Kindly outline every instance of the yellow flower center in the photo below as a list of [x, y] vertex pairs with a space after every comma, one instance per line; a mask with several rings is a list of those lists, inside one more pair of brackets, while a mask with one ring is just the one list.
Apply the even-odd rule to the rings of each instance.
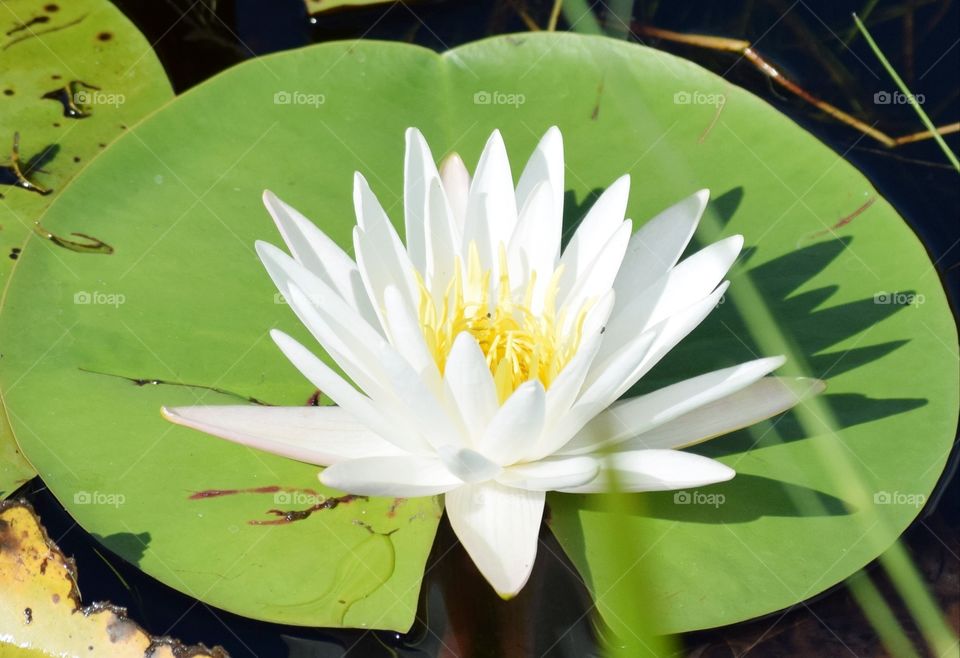
[[500, 280], [494, 300], [490, 284], [492, 271], [482, 269], [477, 248], [472, 242], [468, 249], [466, 272], [459, 257], [441, 306], [437, 305], [421, 279], [419, 319], [427, 344], [442, 374], [455, 339], [463, 331], [469, 332], [477, 341], [493, 376], [498, 396], [502, 404], [521, 383], [538, 378], [546, 389], [576, 352], [581, 340], [582, 328], [589, 306], [585, 304], [566, 331], [565, 312], [556, 313], [556, 298], [563, 267], [555, 269], [546, 289], [542, 310], [537, 314], [530, 310], [536, 282], [536, 272], [532, 273], [522, 297], [514, 294], [510, 284], [506, 253], [502, 244], [499, 251]]

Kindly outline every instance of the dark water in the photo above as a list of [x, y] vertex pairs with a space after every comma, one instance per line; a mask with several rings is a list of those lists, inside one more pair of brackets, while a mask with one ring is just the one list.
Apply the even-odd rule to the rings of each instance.
[[[21, 493], [35, 505], [51, 535], [78, 563], [84, 601], [109, 600], [126, 607], [150, 632], [227, 648], [234, 657], [419, 656], [585, 656], [597, 653], [586, 593], [562, 559], [562, 552], [547, 532], [531, 584], [510, 604], [501, 603], [473, 573], [462, 550], [453, 550], [430, 571], [421, 600], [420, 623], [408, 634], [312, 630], [261, 623], [214, 610], [160, 584], [110, 554], [74, 523], [38, 480], [25, 485]], [[527, 30], [518, 8], [543, 26], [552, 3], [520, 0], [397, 3], [309, 18], [301, 0], [207, 2], [115, 0], [154, 45], [178, 92], [236, 63], [256, 55], [334, 39], [367, 38], [410, 41], [439, 50], [494, 34]], [[923, 128], [907, 105], [874, 104], [874, 94], [894, 88], [861, 39], [842, 44], [852, 24], [850, 13], [870, 3], [745, 0], [741, 2], [636, 3], [633, 19], [658, 28], [752, 40], [763, 55], [805, 88], [894, 136]], [[960, 188], [957, 177], [932, 141], [887, 150], [777, 87], [737, 55], [647, 41], [698, 62], [768, 100], [851, 160], [899, 210], [925, 243], [956, 309], [960, 285]], [[770, 618], [680, 637], [679, 654], [703, 658], [725, 656], [880, 655], [874, 634], [844, 588], [837, 588], [817, 600]], [[869, 26], [914, 91], [925, 96], [925, 107], [938, 126], [960, 120], [960, 10], [955, 2], [878, 3]], [[924, 575], [957, 627], [960, 527], [955, 453], [937, 493], [904, 538]], [[453, 537], [444, 523], [433, 556], [443, 556]], [[870, 571], [884, 592], [891, 592], [879, 570]], [[955, 151], [960, 149], [957, 135], [948, 138]]]

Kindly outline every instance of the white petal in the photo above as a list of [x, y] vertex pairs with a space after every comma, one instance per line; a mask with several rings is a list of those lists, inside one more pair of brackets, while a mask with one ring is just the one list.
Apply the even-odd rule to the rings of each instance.
[[690, 446], [746, 427], [787, 410], [805, 399], [824, 391], [825, 383], [819, 379], [776, 377], [766, 377], [735, 393], [711, 403], [699, 407], [618, 445], [618, 450], [629, 450], [649, 448], [678, 448]]
[[461, 230], [457, 227], [438, 179], [434, 179], [430, 186], [427, 208], [426, 245], [426, 268], [424, 275], [427, 288], [438, 306], [442, 305], [443, 297], [454, 274], [456, 260], [459, 255], [462, 238]]
[[435, 360], [428, 348], [420, 325], [397, 287], [391, 284], [386, 288], [384, 296], [385, 316], [391, 342], [399, 354], [404, 357], [411, 367], [427, 384], [435, 394], [439, 395], [441, 383], [440, 374]]
[[440, 168], [440, 175], [444, 191], [450, 205], [455, 222], [462, 234], [464, 228], [470, 184], [470, 176], [465, 165], [459, 155], [451, 152], [443, 161]]
[[553, 453], [567, 442], [572, 433], [556, 429], [566, 423], [568, 413], [581, 393], [583, 384], [603, 341], [602, 326], [610, 312], [614, 299], [614, 294], [612, 289], [591, 311], [584, 325], [584, 336], [576, 353], [550, 385], [545, 397], [545, 426], [535, 447], [525, 456], [529, 460], [541, 459]]
[[[258, 241], [256, 245], [256, 251], [278, 289], [288, 302], [291, 308], [325, 348], [336, 352], [344, 358], [348, 359], [350, 363], [341, 363], [342, 359], [337, 359], [349, 376], [362, 386], [376, 377], [376, 365], [370, 360], [369, 347], [383, 342], [383, 338], [377, 329], [371, 326], [332, 289], [316, 276], [279, 249], [270, 244]], [[299, 295], [292, 293], [293, 287], [299, 291]], [[347, 332], [341, 327], [350, 327]]]
[[600, 466], [599, 460], [593, 457], [574, 457], [556, 458], [515, 465], [505, 468], [497, 478], [498, 482], [505, 485], [533, 491], [547, 491], [579, 486], [583, 485], [594, 480], [599, 472]]
[[[546, 394], [546, 424], [548, 429], [560, 422], [580, 394], [584, 380], [600, 347], [602, 336], [596, 335], [582, 343], [574, 356], [552, 383]], [[529, 456], [535, 459], [541, 456], [552, 453], [554, 449], [549, 449], [542, 453], [539, 445], [537, 450]], [[541, 442], [549, 442], [549, 432], [545, 432], [541, 438]]]
[[[563, 447], [562, 454], [581, 454], [594, 451], [631, 438], [693, 410], [731, 395], [752, 384], [782, 365], [786, 359], [781, 356], [755, 360], [688, 379], [641, 396], [617, 402], [594, 418], [567, 444]], [[647, 447], [675, 447], [667, 444]]]
[[440, 384], [438, 374], [434, 372], [435, 378], [417, 373], [395, 349], [383, 339], [365, 341], [340, 319], [311, 304], [297, 287], [292, 285], [288, 291], [290, 303], [298, 315], [344, 372], [365, 391], [382, 415], [396, 425], [397, 429], [387, 434], [375, 429], [391, 441], [398, 431], [404, 434], [403, 446], [416, 445], [418, 449], [422, 438], [434, 446], [466, 439], [458, 423], [451, 422], [446, 411], [446, 392]]
[[536, 459], [545, 457], [558, 451], [591, 419], [611, 404], [619, 395], [615, 394], [644, 360], [657, 339], [659, 328], [655, 328], [637, 336], [601, 368], [597, 367], [595, 358], [591, 358], [591, 366], [582, 388], [583, 392], [567, 413], [556, 418], [552, 423], [548, 432], [544, 432], [538, 447], [529, 457]]
[[545, 182], [549, 185], [552, 203], [549, 204], [551, 211], [549, 226], [545, 228], [548, 232], [541, 234], [541, 238], [551, 243], [555, 240], [558, 246], [561, 238], [564, 195], [564, 160], [562, 136], [557, 126], [552, 126], [546, 132], [535, 149], [521, 175], [516, 188], [517, 207], [521, 209], [529, 202], [530, 197], [539, 185]]
[[270, 407], [250, 405], [232, 406], [201, 406], [162, 408], [162, 415], [172, 422], [195, 429], [247, 446], [304, 462], [324, 466], [348, 459], [377, 456], [393, 456], [406, 454], [393, 444], [378, 436], [340, 407]]
[[548, 181], [538, 185], [527, 197], [521, 210], [517, 228], [512, 237], [507, 252], [511, 282], [527, 282], [532, 272], [536, 272], [535, 288], [531, 304], [531, 311], [538, 314], [542, 309], [543, 297], [555, 269], [560, 249], [561, 230], [556, 224], [553, 207], [554, 195]]
[[600, 251], [621, 225], [625, 215], [629, 193], [630, 179], [629, 175], [624, 175], [615, 181], [600, 195], [581, 222], [562, 255], [560, 262], [564, 267], [558, 298], [562, 300], [595, 260]]
[[620, 302], [614, 310], [608, 325], [605, 347], [601, 351], [601, 359], [608, 355], [611, 350], [635, 334], [638, 330], [642, 331], [662, 321], [671, 315], [689, 306], [709, 294], [723, 279], [739, 254], [743, 244], [743, 236], [735, 235], [712, 244], [686, 259], [663, 275], [651, 285], [628, 298], [617, 297]]
[[445, 494], [445, 507], [453, 530], [479, 570], [501, 597], [507, 599], [517, 594], [528, 580], [535, 561], [545, 498], [545, 493], [526, 491], [491, 482], [464, 486]]
[[[285, 294], [290, 284], [296, 284], [316, 306], [330, 309], [338, 314], [342, 313], [350, 321], [361, 325], [360, 331], [376, 331], [378, 323], [374, 317], [373, 325], [365, 320], [340, 293], [302, 264], [272, 244], [257, 240], [255, 244], [255, 250], [265, 268], [280, 292]], [[366, 303], [369, 307], [369, 298]]]
[[467, 448], [458, 448], [451, 446], [442, 446], [438, 451], [438, 455], [448, 470], [462, 480], [469, 483], [483, 482], [494, 478], [500, 473], [501, 467], [474, 450]]
[[487, 428], [478, 446], [482, 453], [492, 460], [502, 465], [511, 464], [525, 456], [537, 444], [544, 424], [545, 402], [545, 394], [543, 386], [539, 380], [531, 380], [520, 385], [499, 409]]
[[447, 492], [462, 485], [461, 481], [446, 468], [439, 459], [419, 456], [402, 456], [398, 457], [373, 457], [343, 461], [329, 467], [320, 473], [320, 481], [326, 486], [353, 494], [372, 496], [413, 497], [434, 495]]
[[583, 305], [602, 296], [611, 290], [631, 233], [632, 223], [628, 220], [621, 223], [598, 252], [594, 261], [584, 268], [576, 282], [565, 297], [558, 296], [562, 311], [566, 313], [565, 330], [570, 328], [576, 320], [578, 314]]
[[[510, 165], [500, 131], [495, 130], [488, 140], [482, 153], [470, 188], [465, 235], [467, 240], [476, 237], [476, 230], [487, 230], [491, 255], [496, 255], [500, 244], [508, 245], [517, 221], [517, 206]], [[486, 218], [486, 227], [477, 224], [481, 212]], [[481, 210], [481, 198], [485, 198], [485, 208]]]
[[671, 450], [638, 450], [626, 452], [619, 452], [598, 458], [601, 464], [600, 473], [591, 481], [582, 485], [558, 489], [568, 493], [601, 493], [611, 491], [615, 483], [616, 491], [626, 492], [659, 491], [701, 486], [729, 480], [734, 477], [735, 471], [718, 461], [690, 453]]
[[446, 399], [438, 397], [441, 392], [432, 390], [428, 383], [412, 369], [406, 360], [391, 348], [385, 347], [378, 351], [378, 358], [382, 365], [388, 385], [406, 411], [408, 420], [435, 449], [445, 445], [464, 446], [469, 444], [469, 438], [463, 426], [451, 399], [449, 406]]
[[354, 202], [358, 225], [354, 230], [354, 247], [358, 265], [365, 287], [378, 315], [382, 312], [382, 294], [388, 284], [392, 283], [398, 286], [410, 305], [415, 308], [419, 302], [420, 294], [412, 263], [392, 224], [362, 175], [356, 173], [354, 181]]
[[595, 301], [590, 307], [585, 318], [581, 331], [583, 338], [587, 338], [605, 333], [605, 328], [615, 306], [616, 299], [614, 290], [608, 290]]
[[549, 436], [551, 442], [559, 449], [591, 419], [612, 404], [642, 377], [671, 349], [701, 322], [715, 306], [730, 282], [724, 282], [710, 295], [632, 339], [614, 355], [602, 362], [599, 357], [595, 359], [584, 384], [584, 392], [561, 423], [554, 427]]
[[382, 375], [375, 349], [386, 342], [377, 335], [375, 339], [365, 340], [358, 326], [355, 333], [349, 324], [343, 324], [344, 316], [330, 314], [321, 306], [316, 306], [299, 287], [291, 283], [283, 292], [289, 304], [303, 324], [307, 327], [324, 349], [350, 378], [369, 395], [376, 397], [376, 392], [381, 389]]
[[[621, 370], [615, 376], [608, 371], [614, 364], [627, 365], [632, 361], [635, 353], [633, 348], [623, 348], [607, 360], [602, 360], [602, 349], [588, 375], [585, 387], [590, 386], [580, 402], [595, 402], [596, 409], [591, 416], [613, 403], [655, 365], [672, 348], [702, 322], [716, 306], [729, 285], [728, 281], [723, 283], [709, 295], [647, 330], [641, 336], [654, 334], [654, 340], [630, 373], [621, 379]], [[630, 346], [638, 338], [634, 338], [626, 345]], [[619, 378], [621, 383], [614, 384]]]
[[496, 282], [499, 278], [499, 265], [498, 250], [492, 242], [490, 224], [493, 219], [491, 202], [486, 194], [477, 194], [472, 196], [466, 211], [466, 219], [460, 252], [468, 255], [471, 245], [475, 245], [482, 270], [490, 270], [494, 273], [491, 278]]
[[499, 405], [495, 385], [484, 355], [475, 338], [468, 332], [462, 332], [456, 338], [446, 361], [444, 377], [451, 396], [459, 409], [461, 418], [475, 445], [479, 441], [484, 431], [498, 410]]
[[604, 408], [614, 401], [619, 396], [612, 393], [618, 389], [630, 378], [632, 373], [645, 361], [663, 328], [658, 326], [637, 335], [602, 364], [594, 359], [583, 384], [583, 392], [575, 406], [580, 407], [593, 404], [600, 405]]
[[406, 146], [404, 164], [404, 207], [406, 246], [412, 263], [419, 271], [424, 272], [426, 268], [426, 247], [425, 232], [428, 214], [427, 209], [429, 190], [434, 180], [439, 180], [439, 175], [431, 152], [421, 132], [415, 128], [408, 128], [405, 134]]
[[630, 291], [641, 289], [652, 283], [675, 265], [686, 248], [697, 226], [709, 199], [709, 190], [703, 189], [663, 211], [640, 227], [632, 237], [615, 285], [618, 294], [629, 295]]
[[645, 326], [649, 326], [686, 307], [710, 293], [724, 279], [740, 253], [744, 241], [742, 235], [734, 235], [709, 245], [681, 262], [670, 271], [664, 290], [645, 322]]
[[397, 422], [403, 417], [396, 414], [391, 414], [388, 406], [375, 404], [371, 399], [353, 387], [310, 351], [288, 335], [278, 330], [271, 330], [271, 337], [284, 354], [292, 363], [313, 385], [346, 411], [353, 417], [359, 419], [375, 433], [410, 453], [423, 453], [431, 450], [429, 445], [403, 422]]
[[375, 323], [376, 319], [356, 264], [341, 248], [315, 225], [296, 210], [267, 190], [263, 194], [264, 205], [273, 218], [294, 259], [340, 295], [367, 323]]

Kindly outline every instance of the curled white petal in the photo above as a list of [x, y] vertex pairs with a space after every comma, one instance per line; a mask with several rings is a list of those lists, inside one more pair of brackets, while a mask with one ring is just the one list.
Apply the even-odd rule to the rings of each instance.
[[462, 234], [464, 228], [470, 185], [470, 175], [463, 161], [458, 154], [452, 153], [441, 163], [440, 174], [443, 189], [450, 205], [452, 215], [456, 225]]
[[508, 245], [517, 223], [517, 205], [510, 166], [502, 136], [495, 130], [487, 142], [479, 160], [470, 188], [464, 233], [466, 242], [475, 241], [481, 249], [481, 254], [490, 260], [496, 271], [495, 256], [500, 244]]
[[355, 458], [400, 456], [408, 454], [392, 443], [378, 436], [340, 407], [270, 407], [250, 405], [222, 406], [209, 406], [162, 408], [163, 416], [172, 422], [201, 431], [250, 447], [309, 463], [324, 466]]
[[675, 265], [690, 241], [706, 207], [709, 197], [709, 190], [703, 189], [666, 209], [640, 227], [632, 236], [622, 265], [614, 285], [618, 294], [626, 298], [631, 291], [640, 290], [652, 283]]
[[551, 458], [538, 461], [513, 465], [503, 470], [496, 478], [498, 482], [505, 485], [533, 491], [548, 491], [580, 486], [593, 481], [599, 472], [601, 465], [599, 460], [591, 456], [581, 456], [579, 457], [567, 457]]
[[731, 479], [736, 475], [734, 470], [718, 461], [694, 454], [680, 451], [651, 449], [613, 453], [599, 458], [600, 468], [598, 475], [592, 480], [582, 485], [558, 488], [565, 493], [603, 493], [612, 491], [631, 492], [670, 490], [709, 485]]
[[333, 289], [356, 310], [367, 323], [375, 323], [376, 317], [367, 297], [357, 265], [337, 244], [298, 211], [282, 201], [267, 189], [263, 194], [263, 202], [276, 224], [294, 259], [328, 286]]
[[582, 454], [596, 451], [641, 434], [695, 409], [727, 397], [749, 386], [783, 364], [785, 360], [782, 356], [761, 359], [697, 376], [637, 397], [618, 402], [596, 416], [560, 451], [565, 454]]
[[462, 332], [456, 338], [447, 360], [445, 376], [445, 381], [451, 395], [459, 410], [461, 419], [470, 436], [473, 443], [479, 442], [485, 429], [496, 414], [499, 406], [494, 381], [484, 356], [474, 337], [468, 332]]
[[764, 377], [735, 393], [699, 407], [619, 444], [618, 449], [626, 450], [648, 448], [678, 448], [687, 447], [749, 426], [792, 408], [806, 399], [823, 391], [826, 385], [822, 380], [796, 377]]
[[436, 495], [453, 490], [463, 485], [463, 481], [451, 473], [438, 458], [407, 455], [396, 457], [369, 457], [338, 462], [320, 473], [320, 481], [326, 486], [357, 495], [399, 497], [412, 497]]
[[521, 385], [501, 406], [487, 427], [478, 445], [479, 449], [492, 460], [501, 464], [510, 464], [519, 460], [535, 446], [540, 436], [545, 421], [545, 391], [539, 380], [532, 380]]

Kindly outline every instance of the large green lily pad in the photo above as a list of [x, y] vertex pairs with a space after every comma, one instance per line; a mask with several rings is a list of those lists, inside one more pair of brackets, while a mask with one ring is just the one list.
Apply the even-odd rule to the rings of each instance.
[[[440, 508], [434, 500], [350, 502], [279, 527], [249, 525], [271, 507], [292, 508], [256, 492], [191, 500], [197, 490], [272, 486], [317, 488], [316, 469], [164, 424], [157, 412], [161, 404], [236, 403], [236, 397], [204, 388], [137, 384], [111, 375], [203, 385], [277, 404], [303, 404], [313, 392], [265, 336], [274, 325], [306, 341], [308, 336], [280, 301], [252, 251], [254, 239], [280, 240], [257, 199], [265, 186], [309, 215], [344, 246], [351, 242], [351, 172], [363, 170], [396, 223], [401, 224], [403, 129], [414, 124], [423, 130], [438, 156], [455, 149], [472, 165], [491, 129], [501, 127], [517, 169], [547, 127], [558, 123], [566, 139], [569, 211], [626, 170], [633, 174], [630, 215], [641, 220], [702, 186], [716, 193], [696, 240], [743, 232], [752, 254], [733, 274], [732, 291], [713, 317], [652, 375], [648, 386], [780, 349], [790, 352], [792, 372], [828, 377], [830, 392], [815, 405], [748, 433], [738, 433], [701, 447], [741, 472], [730, 484], [676, 499], [671, 494], [635, 496], [647, 512], [624, 517], [607, 510], [603, 497], [552, 496], [552, 527], [593, 591], [608, 622], [634, 619], [636, 609], [657, 613], [660, 630], [676, 631], [732, 622], [788, 605], [840, 581], [884, 550], [917, 513], [916, 500], [929, 494], [944, 464], [957, 417], [956, 330], [925, 250], [895, 212], [851, 166], [762, 101], [692, 64], [662, 53], [602, 38], [549, 34], [489, 39], [440, 55], [401, 43], [334, 43], [276, 55], [237, 67], [183, 95], [111, 147], [52, 207], [45, 218], [51, 229], [68, 230], [79, 222], [117, 247], [115, 255], [93, 258], [38, 244], [23, 257], [0, 316], [0, 341], [10, 353], [0, 363], [0, 387], [19, 382], [6, 398], [19, 441], [55, 493], [86, 528], [108, 538], [149, 532], [148, 548], [116, 539], [114, 548], [163, 581], [202, 600], [251, 617], [298, 624], [408, 627]], [[866, 505], [852, 474], [866, 478], [866, 489], [890, 494]], [[636, 583], [634, 566], [650, 581], [643, 591], [623, 589]], [[704, 495], [723, 492], [726, 501], [715, 508]], [[877, 297], [910, 290], [916, 297]], [[853, 466], [838, 472], [839, 455]]]
[[0, 499], [7, 497], [20, 485], [24, 483], [36, 474], [33, 468], [22, 455], [17, 445], [4, 413], [0, 410]]
[[[0, 189], [0, 283], [4, 283], [35, 223], [61, 190], [87, 163], [132, 123], [174, 96], [160, 63], [141, 33], [108, 0], [73, 0], [64, 3], [41, 0], [7, 0], [0, 5], [0, 139], [0, 167], [4, 167]], [[36, 473], [18, 451], [4, 413], [0, 408], [0, 498]], [[19, 133], [19, 173], [35, 187], [13, 185], [19, 181], [13, 166], [14, 135]], [[93, 241], [64, 234], [66, 239], [92, 246]], [[80, 220], [69, 231], [86, 231]]]

